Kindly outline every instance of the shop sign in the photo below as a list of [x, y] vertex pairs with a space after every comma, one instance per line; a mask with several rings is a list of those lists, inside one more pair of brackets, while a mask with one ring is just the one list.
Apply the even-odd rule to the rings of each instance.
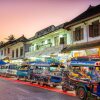
[[86, 54], [87, 56], [94, 55], [99, 55], [99, 48], [94, 48], [92, 49], [86, 49]]
[[77, 51], [73, 51], [73, 57], [86, 56], [86, 51], [84, 50], [81, 50]]

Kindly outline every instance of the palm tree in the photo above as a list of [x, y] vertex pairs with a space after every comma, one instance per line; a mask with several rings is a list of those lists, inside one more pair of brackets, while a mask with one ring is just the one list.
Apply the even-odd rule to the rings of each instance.
[[11, 41], [15, 40], [15, 39], [14, 35], [12, 35], [8, 36], [9, 37], [5, 40]]

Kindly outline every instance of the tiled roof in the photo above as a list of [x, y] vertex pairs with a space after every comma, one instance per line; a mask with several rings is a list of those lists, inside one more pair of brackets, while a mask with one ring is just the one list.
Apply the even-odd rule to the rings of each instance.
[[85, 19], [95, 15], [100, 14], [100, 4], [96, 6], [91, 6], [90, 4], [89, 8], [78, 16], [71, 20], [67, 25], [68, 26], [64, 26], [66, 27], [71, 25], [82, 20], [86, 20]]
[[24, 35], [19, 38], [12, 41], [9, 41], [0, 46], [0, 48], [2, 48], [6, 46], [11, 44], [12, 45], [16, 44], [14, 43], [23, 42], [27, 42], [28, 40]]
[[55, 26], [53, 25], [50, 26], [41, 30], [37, 32], [36, 32], [35, 36], [32, 37], [28, 40], [33, 40], [47, 34], [55, 30]]
[[61, 24], [57, 26], [52, 25], [37, 32], [36, 32], [35, 36], [34, 36], [29, 39], [30, 41], [43, 36], [48, 34], [57, 30], [65, 27], [65, 26], [68, 22]]

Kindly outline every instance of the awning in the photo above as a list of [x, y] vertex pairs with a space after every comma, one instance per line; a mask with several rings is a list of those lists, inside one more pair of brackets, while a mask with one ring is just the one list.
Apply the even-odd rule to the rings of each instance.
[[30, 65], [38, 66], [43, 67], [49, 67], [51, 65], [49, 63], [45, 62], [29, 62]]

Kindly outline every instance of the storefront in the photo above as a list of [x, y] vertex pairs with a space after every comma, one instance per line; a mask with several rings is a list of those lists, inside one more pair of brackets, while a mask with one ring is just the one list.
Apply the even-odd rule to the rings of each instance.
[[100, 48], [93, 48], [89, 49], [79, 50], [76, 50], [72, 51], [73, 55], [73, 57], [86, 56], [100, 56], [99, 54]]
[[73, 57], [86, 56], [98, 56], [96, 57], [100, 56], [100, 41], [95, 41], [97, 42], [82, 43], [83, 44], [72, 45], [67, 47], [62, 50], [62, 52], [70, 55], [69, 58], [69, 59]]

